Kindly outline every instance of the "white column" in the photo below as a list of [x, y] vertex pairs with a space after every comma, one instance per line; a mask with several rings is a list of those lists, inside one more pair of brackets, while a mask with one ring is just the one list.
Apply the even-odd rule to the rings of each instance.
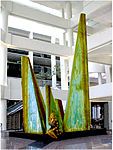
[[[1, 112], [1, 105], [0, 105], [0, 149], [2, 149], [2, 145], [1, 144], [2, 144], [1, 139], [1, 134], [2, 126], [2, 122], [1, 115], [2, 117]], [[0, 102], [1, 104], [1, 94], [2, 96], [1, 91], [1, 84], [0, 87]], [[1, 3], [1, 2], [0, 1], [0, 3]]]
[[[66, 14], [65, 18], [67, 19], [71, 19], [72, 17], [72, 9], [71, 2], [66, 2], [65, 9]], [[71, 47], [72, 47], [73, 33], [72, 29], [67, 29], [67, 34], [68, 46]]]
[[61, 75], [61, 89], [64, 90], [68, 90], [68, 62], [65, 58], [61, 57], [60, 56], [60, 61]]
[[[66, 45], [66, 33], [64, 31], [63, 36], [63, 45], [67, 46]], [[61, 45], [62, 45], [62, 44], [61, 43]]]
[[52, 81], [52, 88], [56, 88], [56, 56], [52, 55], [51, 56], [51, 67]]
[[71, 2], [67, 1], [66, 3], [65, 1], [65, 13], [66, 11], [65, 16], [66, 14], [65, 18], [68, 19], [72, 18], [72, 7]]
[[33, 32], [30, 32], [29, 37], [31, 39], [33, 39]]
[[111, 77], [112, 79], [111, 74], [111, 69], [110, 71], [111, 66], [109, 65], [105, 65], [105, 69], [106, 77], [106, 83], [112, 82], [111, 81]]
[[100, 106], [97, 106], [97, 119], [101, 118], [100, 117]]
[[[51, 55], [51, 67], [52, 81], [52, 88], [56, 88], [56, 81], [57, 83], [56, 78], [56, 56], [55, 55]], [[52, 37], [51, 39], [51, 43], [55, 44], [56, 38], [57, 37]]]
[[92, 110], [92, 119], [95, 119], [95, 109], [93, 105]]
[[1, 44], [0, 47], [0, 85], [2, 85], [6, 86], [7, 84], [7, 47], [6, 46]]
[[67, 32], [68, 44], [69, 47], [72, 47], [72, 42], [73, 34], [72, 29], [67, 29]]
[[7, 31], [8, 25], [8, 13], [5, 8], [5, 6], [1, 5], [2, 9], [1, 7], [0, 12], [1, 10], [0, 15], [0, 32], [1, 36], [0, 41], [4, 42], [2, 43], [0, 43], [0, 85], [5, 85], [6, 87], [7, 83], [7, 45], [5, 44]]
[[0, 10], [0, 32], [1, 36], [0, 41], [2, 41], [0, 45], [0, 122], [2, 125], [2, 130], [6, 130], [6, 118], [7, 104], [6, 106], [7, 102], [6, 100], [2, 100], [1, 95], [2, 95], [1, 90], [2, 86], [7, 86], [7, 52], [6, 37], [8, 26], [8, 13], [6, 8], [7, 2], [3, 1], [5, 2], [1, 3]]
[[72, 68], [73, 64], [73, 60], [74, 56], [70, 56], [68, 60], [69, 62], [69, 82], [71, 78]]
[[[63, 43], [59, 43], [62, 45], [65, 45], [66, 47], [66, 32], [64, 32], [63, 35]], [[65, 18], [65, 11], [63, 7], [62, 10], [62, 18]]]
[[[66, 14], [65, 18], [67, 19], [71, 19], [72, 17], [72, 7], [71, 2], [66, 2], [65, 7], [65, 16]], [[72, 48], [73, 36], [73, 32], [71, 28], [69, 29], [67, 29], [67, 33], [66, 34], [67, 36], [68, 46]], [[71, 75], [73, 62], [73, 57], [74, 56], [70, 57], [68, 61], [70, 62], [68, 62], [69, 64], [69, 81], [71, 79]]]
[[64, 13], [64, 8], [62, 8], [62, 18], [65, 18], [65, 13], [64, 15], [65, 11]]
[[[33, 51], [29, 51], [29, 54], [28, 55], [32, 66], [33, 68]], [[30, 32], [29, 37], [31, 39], [33, 39], [33, 32]]]
[[102, 84], [102, 77], [101, 73], [98, 73], [98, 83], [99, 85]]
[[[1, 116], [2, 118], [1, 111], [1, 94], [2, 96], [1, 91], [1, 84], [0, 87], [0, 134], [2, 129], [2, 123], [1, 125], [2, 121], [2, 119]], [[1, 134], [0, 137], [1, 139]]]
[[0, 119], [0, 123], [2, 123], [2, 130], [6, 130], [7, 116], [7, 100], [2, 100], [1, 98], [0, 103], [0, 116], [1, 114]]
[[28, 55], [32, 66], [33, 68], [33, 51], [29, 51], [29, 54]]
[[[68, 90], [68, 69], [69, 71], [68, 63], [68, 59], [67, 61], [64, 57], [60, 57], [60, 63], [61, 77], [61, 89], [64, 90]], [[60, 42], [61, 45], [65, 45], [65, 39], [61, 41]], [[64, 38], [65, 38], [65, 37], [64, 36]]]

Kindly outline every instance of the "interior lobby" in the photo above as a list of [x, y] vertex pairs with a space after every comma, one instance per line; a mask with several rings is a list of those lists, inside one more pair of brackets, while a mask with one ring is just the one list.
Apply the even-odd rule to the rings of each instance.
[[[59, 149], [112, 149], [112, 72], [112, 0], [91, 0], [65, 1], [23, 0], [24, 1], [16, 0], [1, 0], [0, 5], [0, 32], [1, 36], [0, 41], [0, 110], [0, 126], [1, 148], [2, 149]], [[46, 99], [45, 86], [47, 85], [51, 87], [54, 98], [62, 101], [63, 109], [64, 113], [66, 110], [66, 104], [68, 96], [71, 78], [74, 54], [78, 30], [78, 24], [81, 12], [82, 13], [86, 14], [87, 44], [88, 61], [89, 93], [90, 109], [91, 123], [90, 125], [91, 129], [106, 129], [107, 133], [106, 135], [91, 136], [85, 137], [81, 137], [59, 141], [56, 141], [46, 144], [33, 139], [29, 139], [13, 137], [9, 137], [9, 132], [16, 131], [23, 131], [23, 100], [22, 93], [21, 56], [27, 56], [31, 63], [33, 69], [44, 100]]]

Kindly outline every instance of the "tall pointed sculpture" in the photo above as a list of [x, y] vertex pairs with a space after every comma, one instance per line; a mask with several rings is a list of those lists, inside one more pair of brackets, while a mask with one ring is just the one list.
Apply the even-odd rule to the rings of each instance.
[[86, 130], [90, 129], [90, 112], [89, 95], [88, 76], [88, 65], [87, 48], [87, 44], [86, 25], [86, 21], [85, 14], [81, 14], [79, 23], [78, 28], [78, 32], [76, 44], [75, 52], [72, 70], [70, 85], [68, 96], [68, 100], [67, 102], [66, 109], [64, 117], [64, 131], [66, 132], [79, 131]]
[[41, 134], [46, 132], [46, 114], [44, 101], [41, 93], [36, 80], [35, 75], [32, 69], [29, 58], [24, 56], [21, 58], [22, 68], [21, 66], [22, 83], [22, 89], [23, 107], [23, 119], [24, 131], [27, 133], [32, 133]]

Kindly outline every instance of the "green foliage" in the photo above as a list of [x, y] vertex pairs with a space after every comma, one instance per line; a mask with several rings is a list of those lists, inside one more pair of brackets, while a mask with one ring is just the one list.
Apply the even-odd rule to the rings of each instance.
[[41, 72], [37, 74], [36, 75], [37, 79], [46, 80], [51, 80], [52, 78], [51, 74], [49, 72], [43, 73], [45, 72]]

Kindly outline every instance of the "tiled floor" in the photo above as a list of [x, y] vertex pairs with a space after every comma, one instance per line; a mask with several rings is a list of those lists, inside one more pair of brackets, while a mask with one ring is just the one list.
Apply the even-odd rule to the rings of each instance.
[[93, 136], [77, 138], [65, 140], [52, 142], [47, 145], [46, 145], [42, 142], [40, 142], [33, 140], [19, 138], [11, 137], [2, 137], [1, 142], [1, 149], [28, 149], [32, 150], [33, 148], [33, 150], [37, 149], [35, 150], [42, 149], [84, 149], [82, 150], [87, 149], [112, 149], [112, 136], [110, 135], [102, 135], [98, 136]]
[[112, 149], [112, 139], [111, 135], [102, 135], [98, 136], [94, 136], [84, 137], [79, 138], [71, 139], [66, 140], [57, 142], [53, 142], [44, 147], [45, 150], [45, 148], [48, 149], [52, 149], [50, 148], [57, 149]]

